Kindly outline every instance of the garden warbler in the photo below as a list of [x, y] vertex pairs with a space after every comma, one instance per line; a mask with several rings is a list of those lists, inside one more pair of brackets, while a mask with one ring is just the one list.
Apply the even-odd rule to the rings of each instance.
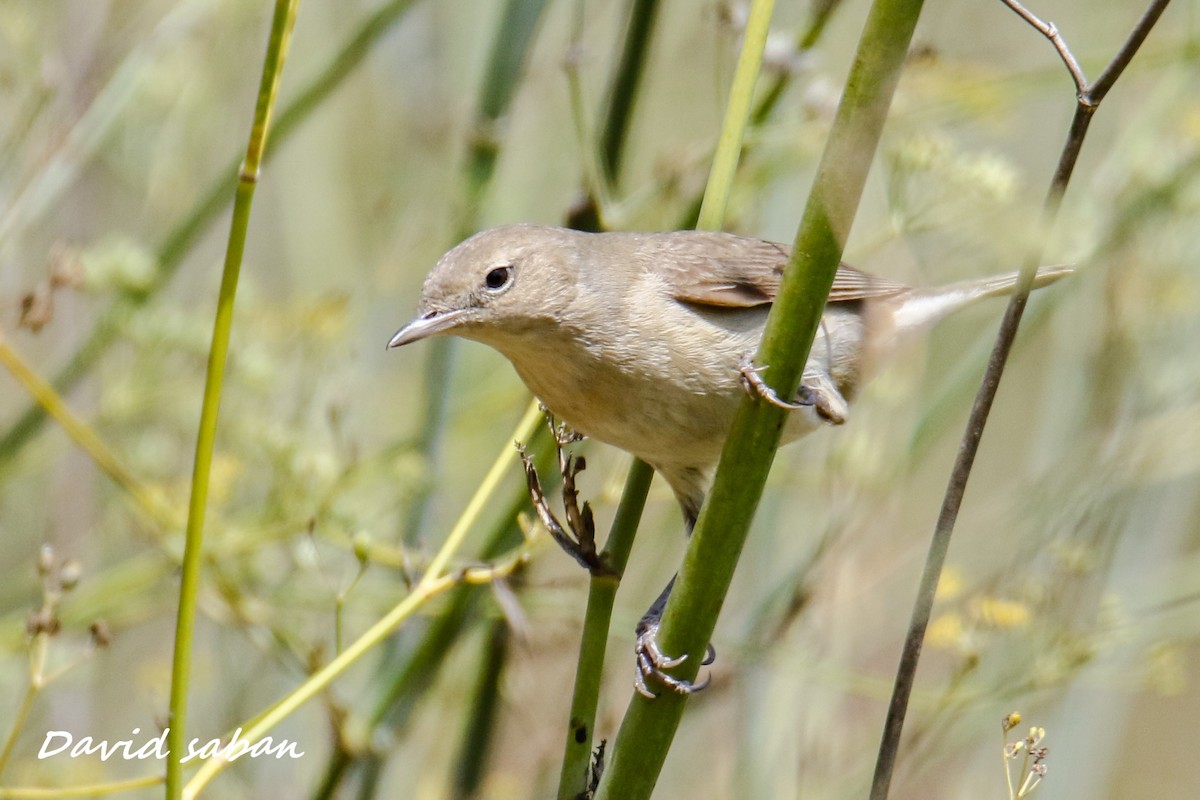
[[[688, 230], [662, 233], [585, 233], [557, 227], [520, 224], [490, 229], [472, 236], [445, 254], [425, 279], [417, 317], [392, 337], [388, 347], [398, 347], [435, 334], [449, 334], [482, 342], [504, 354], [533, 394], [575, 431], [627, 451], [650, 463], [670, 484], [690, 526], [694, 524], [735, 412], [749, 386], [773, 402], [794, 408], [782, 432], [782, 443], [793, 441], [823, 424], [842, 424], [862, 382], [909, 336], [982, 298], [1009, 293], [1017, 281], [1015, 273], [932, 288], [914, 288], [840, 265], [807, 362], [798, 396], [788, 403], [775, 398], [750, 364], [790, 254], [788, 246], [726, 233]], [[638, 629], [651, 638], [639, 638], [639, 691], [645, 675], [669, 679], [658, 669], [676, 662], [658, 652], [652, 638], [669, 586]], [[1045, 268], [1038, 273], [1033, 286], [1042, 287], [1071, 273], [1069, 268]]]

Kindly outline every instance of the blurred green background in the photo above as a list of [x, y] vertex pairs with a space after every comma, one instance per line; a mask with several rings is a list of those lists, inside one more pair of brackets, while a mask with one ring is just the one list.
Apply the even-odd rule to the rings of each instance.
[[[514, 221], [561, 222], [582, 197], [631, 5], [626, 2], [547, 2], [507, 115], [483, 131], [473, 121], [505, 4], [304, 0], [281, 90], [282, 109], [325, 79], [331, 87], [279, 136], [258, 188], [242, 275], [215, 466], [188, 735], [208, 740], [235, 728], [301, 682], [346, 643], [390, 609], [462, 510], [529, 400], [500, 355], [475, 344], [385, 352], [386, 339], [412, 315], [423, 274], [468, 229]], [[999, 721], [1012, 710], [1047, 730], [1049, 774], [1037, 795], [1061, 798], [1193, 797], [1200, 787], [1194, 741], [1200, 710], [1200, 381], [1200, 2], [1176, 0], [1098, 114], [1046, 254], [1079, 272], [1034, 299], [971, 479], [921, 668], [892, 796], [934, 798], [1006, 797]], [[185, 508], [229, 205], [185, 241], [174, 234], [217, 192], [245, 145], [271, 10], [268, 3], [8, 0], [0, 4], [0, 337], [50, 380], [101, 326], [111, 343], [78, 356], [84, 376], [65, 396], [149, 495]], [[928, 536], [1002, 305], [996, 302], [949, 321], [868, 387], [849, 423], [781, 451], [717, 633], [713, 687], [691, 704], [658, 788], [661, 798], [864, 797]], [[0, 375], [0, 738], [8, 739], [29, 682], [27, 622], [65, 569], [82, 575], [58, 605], [49, 668], [71, 667], [38, 694], [13, 744], [0, 786], [65, 786], [152, 774], [158, 762], [35, 757], [47, 730], [141, 742], [165, 725], [181, 527], [152, 520], [52, 422], [25, 438], [12, 435], [31, 398], [7, 372]], [[212, 798], [451, 797], [474, 767], [479, 798], [540, 798], [554, 794], [586, 588], [584, 572], [544, 542], [527, 570], [502, 589], [478, 588], [460, 635], [446, 638], [425, 684], [410, 683], [381, 726], [366, 724], [393, 674], [451, 607], [442, 600], [273, 733], [298, 743], [301, 760], [242, 759], [210, 788]], [[1050, 45], [999, 3], [929, 0], [847, 251], [848, 262], [893, 279], [924, 285], [1016, 268], [1028, 242], [1073, 109], [1073, 87]], [[618, 175], [603, 199], [604, 222], [616, 229], [678, 228], [703, 186], [737, 53], [744, 3], [662, 3]], [[786, 93], [749, 137], [726, 228], [790, 242], [868, 3], [845, 0], [809, 51], [796, 50], [814, 9], [780, 2], [763, 83], [788, 75]], [[633, 625], [678, 564], [685, 545], [675, 501], [657, 481], [615, 610], [598, 736], [612, 737], [631, 693]], [[1032, 9], [1058, 25], [1089, 75], [1096, 76], [1142, 11], [1135, 2], [1048, 0]], [[580, 484], [606, 530], [629, 461], [625, 455], [596, 444]], [[481, 143], [496, 146], [495, 173], [475, 208], [466, 167]], [[480, 674], [498, 677], [491, 746], [477, 742]], [[449, 369], [443, 425], [430, 425], [429, 386]], [[523, 484], [515, 467], [488, 521], [500, 520]], [[491, 644], [500, 618], [513, 632], [498, 672]], [[102, 619], [112, 642], [92, 653], [89, 625]], [[347, 52], [363, 58], [343, 76], [333, 60]]]

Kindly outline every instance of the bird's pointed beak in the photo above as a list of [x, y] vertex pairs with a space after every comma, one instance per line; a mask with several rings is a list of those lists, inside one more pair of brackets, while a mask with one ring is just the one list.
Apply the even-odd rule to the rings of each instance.
[[389, 341], [387, 345], [388, 349], [399, 347], [451, 329], [458, 324], [467, 313], [466, 308], [446, 311], [431, 311], [417, 318], [397, 331]]

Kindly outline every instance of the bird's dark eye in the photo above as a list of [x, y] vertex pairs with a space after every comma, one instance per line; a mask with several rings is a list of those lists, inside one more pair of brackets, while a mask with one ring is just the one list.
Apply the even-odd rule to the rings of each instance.
[[493, 291], [497, 291], [505, 288], [513, 281], [513, 268], [507, 265], [503, 265], [492, 268], [486, 275], [484, 282], [486, 289]]

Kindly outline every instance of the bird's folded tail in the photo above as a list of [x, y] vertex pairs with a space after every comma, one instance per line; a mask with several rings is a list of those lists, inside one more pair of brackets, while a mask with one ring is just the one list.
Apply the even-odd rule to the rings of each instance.
[[[915, 331], [929, 327], [950, 315], [982, 299], [1010, 294], [1017, 283], [1018, 273], [1013, 272], [982, 279], [972, 279], [927, 289], [914, 289], [896, 297], [897, 305], [894, 321], [899, 331]], [[1033, 281], [1033, 289], [1042, 288], [1072, 274], [1074, 268], [1067, 266], [1040, 267]]]

